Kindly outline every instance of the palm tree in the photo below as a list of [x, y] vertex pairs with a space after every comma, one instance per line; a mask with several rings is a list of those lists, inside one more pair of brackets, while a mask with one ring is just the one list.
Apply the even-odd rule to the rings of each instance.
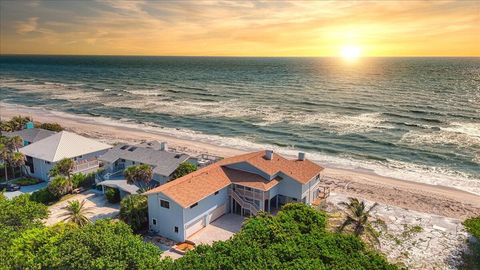
[[56, 163], [54, 167], [50, 170], [49, 174], [52, 178], [54, 176], [61, 175], [67, 177], [67, 179], [70, 179], [73, 171], [75, 167], [75, 162], [71, 159], [68, 158], [64, 158]]
[[143, 165], [131, 166], [125, 169], [124, 171], [124, 175], [126, 179], [128, 184], [134, 184], [138, 186], [142, 189], [144, 189], [147, 187], [153, 176], [153, 171], [151, 166], [144, 164]]
[[67, 217], [62, 221], [67, 221], [72, 222], [80, 226], [81, 227], [89, 223], [91, 223], [90, 219], [85, 215], [93, 213], [88, 210], [91, 208], [85, 208], [85, 200], [82, 200], [82, 202], [79, 202], [78, 200], [68, 201], [68, 205], [64, 206], [62, 209], [66, 210], [67, 212], [61, 215]]
[[10, 155], [9, 159], [9, 163], [12, 169], [12, 175], [14, 178], [15, 174], [15, 168], [17, 168], [25, 165], [25, 155], [22, 153], [18, 152], [14, 152]]
[[358, 199], [349, 197], [349, 203], [343, 202], [339, 204], [346, 207], [345, 211], [346, 217], [344, 221], [338, 229], [339, 233], [345, 230], [345, 228], [350, 227], [353, 229], [353, 234], [358, 237], [363, 235], [370, 239], [379, 244], [377, 233], [371, 225], [369, 221], [370, 212], [379, 204], [375, 203], [367, 209], [364, 201], [359, 201]]
[[137, 231], [143, 228], [148, 222], [148, 203], [147, 196], [138, 194], [133, 194], [126, 197], [121, 201], [120, 206], [121, 204], [120, 213], [120, 219], [121, 219], [131, 226], [134, 231]]
[[1, 143], [0, 144], [0, 158], [3, 162], [4, 165], [5, 181], [8, 181], [7, 165], [7, 161], [9, 157], [9, 151], [5, 144]]

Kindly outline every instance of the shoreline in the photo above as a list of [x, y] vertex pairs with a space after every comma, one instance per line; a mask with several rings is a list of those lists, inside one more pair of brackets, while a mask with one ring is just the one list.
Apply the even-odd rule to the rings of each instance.
[[[471, 216], [480, 214], [480, 196], [472, 193], [451, 187], [430, 184], [382, 176], [365, 170], [345, 169], [321, 165], [325, 167], [324, 175], [326, 184], [331, 187], [332, 191], [369, 200], [397, 206], [407, 209], [453, 218], [464, 219]], [[218, 156], [227, 157], [259, 149], [248, 149], [242, 150], [195, 140], [177, 137], [158, 132], [146, 125], [141, 128], [130, 127], [117, 122], [106, 123], [98, 121], [106, 118], [98, 118], [52, 111], [41, 108], [31, 108], [21, 105], [6, 103], [0, 103], [0, 117], [7, 118], [18, 115], [33, 116], [34, 120], [42, 122], [57, 122], [67, 129], [82, 135], [108, 142], [122, 142], [137, 143], [144, 140], [156, 140], [168, 142], [171, 148], [194, 155], [205, 153]]]

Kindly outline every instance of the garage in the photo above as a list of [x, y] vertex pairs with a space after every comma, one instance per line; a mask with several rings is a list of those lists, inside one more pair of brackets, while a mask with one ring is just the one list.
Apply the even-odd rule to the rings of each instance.
[[226, 204], [223, 204], [215, 209], [211, 212], [210, 213], [208, 218], [208, 222], [210, 223], [214, 221], [220, 217], [225, 214], [226, 210]]
[[186, 238], [190, 237], [192, 235], [197, 232], [201, 229], [205, 227], [205, 216], [203, 216], [196, 221], [188, 225], [186, 229]]

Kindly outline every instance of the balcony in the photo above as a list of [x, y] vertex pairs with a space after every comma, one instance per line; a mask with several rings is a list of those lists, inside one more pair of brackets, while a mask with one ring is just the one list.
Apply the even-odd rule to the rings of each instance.
[[85, 160], [77, 161], [75, 164], [73, 171], [73, 174], [83, 172], [81, 173], [86, 173], [94, 171], [99, 168], [100, 164], [100, 162], [96, 159], [92, 159], [94, 160]]

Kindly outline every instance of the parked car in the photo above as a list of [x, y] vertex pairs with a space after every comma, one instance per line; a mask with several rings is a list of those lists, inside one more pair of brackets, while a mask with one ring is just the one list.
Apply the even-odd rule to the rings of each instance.
[[16, 184], [7, 183], [4, 183], [0, 184], [0, 191], [6, 190], [8, 192], [16, 191], [20, 189], [20, 186]]

